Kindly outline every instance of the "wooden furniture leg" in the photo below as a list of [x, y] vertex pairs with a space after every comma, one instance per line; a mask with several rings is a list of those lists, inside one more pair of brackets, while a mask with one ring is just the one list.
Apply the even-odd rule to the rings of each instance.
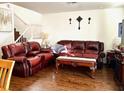
[[92, 69], [91, 72], [91, 78], [95, 79], [95, 69]]
[[59, 65], [60, 65], [58, 61], [56, 61], [56, 73], [58, 73], [58, 69]]
[[91, 78], [95, 79], [95, 73], [96, 67], [94, 66], [92, 67], [90, 67], [91, 73]]

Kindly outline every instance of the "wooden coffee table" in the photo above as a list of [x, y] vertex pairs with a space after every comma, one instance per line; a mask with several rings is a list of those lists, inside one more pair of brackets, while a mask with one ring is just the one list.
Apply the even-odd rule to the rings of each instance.
[[73, 65], [71, 66], [77, 67], [75, 66], [80, 66], [89, 67], [91, 71], [91, 77], [94, 78], [95, 78], [95, 71], [97, 66], [96, 63], [96, 59], [90, 58], [86, 58], [74, 57], [60, 56], [56, 59], [56, 67], [57, 71], [55, 72], [58, 72], [58, 68], [60, 64]]

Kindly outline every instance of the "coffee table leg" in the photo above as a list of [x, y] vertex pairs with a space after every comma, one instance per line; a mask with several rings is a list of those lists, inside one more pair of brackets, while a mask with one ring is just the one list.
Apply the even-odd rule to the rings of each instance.
[[91, 72], [91, 76], [94, 80], [95, 78], [95, 69], [92, 69]]
[[60, 64], [59, 65], [58, 61], [56, 61], [56, 73], [58, 73], [58, 68]]
[[97, 68], [93, 67], [90, 67], [91, 71], [91, 78], [93, 78], [94, 80], [95, 76], [95, 69]]

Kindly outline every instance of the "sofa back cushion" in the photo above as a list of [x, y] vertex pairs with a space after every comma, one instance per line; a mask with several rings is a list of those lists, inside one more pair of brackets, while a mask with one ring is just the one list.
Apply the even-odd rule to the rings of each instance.
[[11, 52], [8, 46], [9, 45], [3, 46], [2, 46], [1, 50], [2, 49], [3, 56], [4, 58], [8, 58], [12, 56]]
[[9, 47], [13, 56], [19, 55], [23, 55], [21, 54], [25, 55], [26, 52], [25, 49], [24, 45], [21, 43], [18, 43], [14, 44], [10, 44]]
[[95, 54], [99, 53], [99, 42], [95, 41], [86, 41], [86, 46], [85, 53], [91, 53]]
[[39, 43], [37, 42], [28, 42], [30, 47], [30, 51], [41, 51], [41, 47]]
[[73, 41], [72, 44], [72, 48], [73, 52], [75, 52], [84, 53], [85, 45], [84, 41]]
[[72, 45], [73, 49], [83, 50], [85, 47], [85, 42], [83, 41], [73, 41]]
[[57, 43], [63, 45], [68, 49], [66, 50], [71, 50], [72, 48], [72, 41], [70, 40], [62, 40]]
[[23, 42], [23, 44], [25, 48], [26, 54], [30, 51], [31, 51], [31, 50], [30, 46], [28, 42]]

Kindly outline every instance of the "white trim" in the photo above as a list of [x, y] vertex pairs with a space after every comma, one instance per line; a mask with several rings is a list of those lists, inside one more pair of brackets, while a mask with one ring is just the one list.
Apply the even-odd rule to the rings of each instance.
[[73, 60], [82, 61], [95, 61], [96, 63], [96, 59], [92, 58], [87, 58], [75, 57], [62, 56], [60, 56], [56, 59], [59, 60], [63, 60], [61, 59], [65, 60], [63, 59], [67, 60], [65, 59], [69, 60]]
[[15, 12], [14, 15], [15, 16], [22, 22], [26, 25], [29, 25], [24, 21], [21, 19], [23, 18], [20, 18]]

